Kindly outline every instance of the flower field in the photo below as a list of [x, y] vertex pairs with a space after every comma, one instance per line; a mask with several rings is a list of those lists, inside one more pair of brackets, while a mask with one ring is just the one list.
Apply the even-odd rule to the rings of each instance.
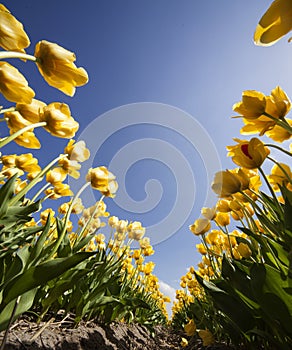
[[[70, 177], [78, 180], [82, 165], [91, 155], [86, 143], [74, 139], [79, 127], [67, 104], [53, 101], [48, 104], [35, 98], [36, 92], [29, 86], [29, 81], [16, 67], [5, 61], [11, 58], [21, 59], [24, 64], [34, 64], [46, 83], [72, 98], [76, 90], [89, 82], [88, 74], [84, 68], [77, 66], [75, 54], [53, 42], [42, 40], [36, 44], [33, 56], [24, 51], [30, 47], [30, 40], [17, 16], [0, 3], [0, 92], [7, 101], [7, 106], [0, 107], [2, 130], [8, 135], [0, 139], [1, 156], [0, 189], [0, 330], [2, 337], [0, 349], [4, 349], [12, 324], [25, 315], [33, 316], [35, 322], [43, 322], [50, 315], [70, 316], [75, 325], [88, 321], [106, 325], [116, 322], [127, 324], [138, 323], [152, 332], [159, 325], [181, 335], [180, 347], [190, 349], [195, 340], [199, 340], [205, 346], [221, 343], [248, 349], [292, 349], [292, 172], [291, 168], [292, 146], [288, 144], [292, 134], [291, 100], [279, 85], [268, 94], [254, 90], [243, 91], [241, 100], [233, 105], [234, 118], [240, 118], [243, 124], [240, 133], [245, 139], [234, 138], [234, 143], [227, 146], [227, 154], [236, 166], [232, 169], [220, 170], [213, 176], [212, 189], [219, 198], [215, 207], [203, 207], [200, 216], [189, 227], [190, 233], [201, 240], [196, 247], [202, 258], [197, 266], [191, 266], [181, 280], [170, 318], [165, 305], [171, 300], [161, 292], [151, 257], [155, 253], [143, 223], [120, 218], [108, 212], [105, 200], [116, 197], [119, 179], [101, 163], [87, 170], [83, 186], [74, 194], [67, 182]], [[254, 40], [257, 45], [272, 45], [292, 29], [292, 6], [286, 1], [275, 0], [262, 18], [255, 31]], [[66, 147], [42, 168], [34, 152], [42, 146], [35, 130], [40, 127], [56, 142], [60, 139], [69, 139]], [[80, 196], [90, 186], [100, 197], [93, 206], [85, 207]], [[22, 154], [7, 154], [6, 146], [15, 143], [23, 148]], [[102, 232], [105, 226], [110, 232], [109, 240]]]

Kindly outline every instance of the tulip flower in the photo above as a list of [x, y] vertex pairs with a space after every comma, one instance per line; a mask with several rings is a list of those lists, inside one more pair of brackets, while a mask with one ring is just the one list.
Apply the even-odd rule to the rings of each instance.
[[202, 340], [203, 342], [203, 346], [207, 346], [213, 344], [215, 341], [214, 337], [210, 331], [206, 329], [207, 330], [199, 330], [198, 332], [199, 336]]
[[28, 154], [23, 154], [15, 157], [15, 166], [20, 169], [24, 171], [29, 173], [32, 172], [39, 172], [41, 171], [41, 167], [38, 164], [38, 159], [34, 157], [32, 153], [26, 153]]
[[228, 156], [231, 156], [234, 163], [244, 168], [251, 169], [259, 168], [262, 164], [270, 152], [268, 148], [264, 146], [264, 144], [257, 138], [252, 138], [250, 141], [234, 139], [238, 144], [233, 146], [227, 146]]
[[32, 123], [38, 123], [40, 120], [40, 112], [46, 105], [45, 103], [36, 99], [32, 99], [31, 103], [27, 104], [28, 103], [17, 103], [15, 107], [16, 111], [18, 111], [22, 116], [25, 119]]
[[292, 5], [291, 1], [283, 0], [275, 0], [270, 6], [260, 20], [256, 28], [254, 35], [254, 41], [256, 45], [267, 46], [273, 45], [275, 43], [282, 37], [292, 30]]
[[196, 332], [196, 325], [193, 319], [190, 319], [188, 323], [184, 326], [184, 330], [186, 334], [186, 335], [191, 336], [193, 336]]
[[30, 45], [30, 41], [28, 37], [23, 28], [23, 26], [10, 12], [3, 4], [0, 4], [0, 47], [4, 48], [5, 50], [21, 52], [25, 52], [24, 48], [28, 47]]
[[248, 245], [246, 243], [240, 242], [236, 249], [237, 249], [238, 253], [244, 258], [248, 259], [252, 254], [252, 252]]
[[[4, 114], [6, 121], [7, 119], [7, 124], [10, 130], [10, 135], [14, 134], [16, 132], [21, 129], [22, 129], [31, 125], [31, 124], [28, 120], [24, 119], [20, 113], [16, 111], [12, 112], [7, 112]], [[27, 148], [38, 149], [41, 147], [41, 146], [39, 141], [32, 130], [24, 132], [16, 138], [13, 140], [19, 145]]]
[[36, 63], [41, 74], [49, 85], [58, 89], [69, 96], [73, 96], [75, 92], [75, 87], [82, 86], [88, 82], [88, 76], [86, 71], [82, 68], [77, 68], [75, 64], [76, 57], [74, 53], [67, 50], [57, 44], [42, 40], [36, 44], [34, 56], [37, 58]]
[[141, 222], [135, 221], [129, 224], [127, 228], [128, 234], [129, 239], [133, 239], [139, 241], [144, 236], [146, 228], [142, 227]]
[[213, 181], [211, 186], [213, 191], [220, 197], [225, 198], [223, 197], [228, 197], [242, 190], [242, 183], [240, 180], [239, 176], [238, 176], [230, 171], [226, 170], [227, 171], [220, 171], [216, 173]]
[[118, 188], [118, 184], [115, 180], [116, 177], [104, 166], [99, 166], [101, 167], [94, 168], [90, 168], [88, 172], [86, 177], [86, 181], [90, 182], [92, 187], [95, 189], [99, 190], [104, 196], [114, 197], [116, 192]]
[[12, 102], [31, 103], [33, 98], [35, 94], [33, 90], [28, 86], [28, 83], [24, 76], [13, 66], [6, 62], [0, 62], [0, 91], [7, 100]]
[[45, 129], [54, 136], [62, 138], [70, 138], [74, 137], [80, 125], [74, 119], [71, 115], [70, 111], [69, 106], [63, 103], [51, 103], [43, 108], [40, 114], [40, 121], [46, 122]]
[[193, 224], [189, 226], [190, 231], [196, 235], [201, 235], [205, 233], [210, 230], [211, 226], [210, 220], [205, 218], [199, 218]]

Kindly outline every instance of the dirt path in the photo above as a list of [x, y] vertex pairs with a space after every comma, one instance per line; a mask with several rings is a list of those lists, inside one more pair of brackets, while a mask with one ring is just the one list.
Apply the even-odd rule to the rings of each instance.
[[[47, 350], [51, 349], [64, 350], [148, 350], [178, 350], [182, 349], [191, 350], [205, 349], [212, 350], [223, 350], [232, 348], [222, 345], [215, 345], [211, 347], [203, 347], [200, 341], [193, 342], [191, 345], [183, 349], [180, 344], [181, 340], [181, 335], [176, 332], [171, 331], [171, 329], [160, 326], [156, 327], [153, 337], [146, 327], [135, 324], [113, 323], [110, 325], [104, 326], [98, 325], [92, 322], [86, 323], [81, 323], [77, 328], [72, 328], [72, 324], [65, 322], [45, 322], [38, 324], [22, 319], [14, 324], [11, 328], [6, 345], [5, 350]], [[0, 335], [0, 341], [3, 337], [3, 331]]]

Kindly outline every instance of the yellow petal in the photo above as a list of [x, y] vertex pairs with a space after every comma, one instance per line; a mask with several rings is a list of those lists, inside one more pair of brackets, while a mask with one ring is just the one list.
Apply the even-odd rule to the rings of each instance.
[[292, 5], [291, 1], [283, 0], [275, 0], [268, 9], [262, 17], [259, 22], [256, 28], [254, 35], [254, 41], [256, 45], [269, 46], [273, 44], [279, 40], [283, 36], [287, 34], [292, 28]]

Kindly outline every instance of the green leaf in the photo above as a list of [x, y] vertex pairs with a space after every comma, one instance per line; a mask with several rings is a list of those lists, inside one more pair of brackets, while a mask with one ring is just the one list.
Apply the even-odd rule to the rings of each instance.
[[[65, 235], [59, 246], [58, 251], [58, 257], [65, 257], [71, 255], [72, 249], [71, 250], [70, 240], [68, 236], [69, 235]], [[65, 224], [60, 218], [56, 218], [57, 228], [58, 236], [59, 238], [62, 234], [64, 229]]]
[[35, 244], [32, 248], [31, 250], [30, 257], [29, 261], [31, 265], [36, 263], [42, 251], [45, 244], [46, 239], [50, 229], [50, 213], [49, 213], [45, 226], [44, 226], [41, 234], [37, 239], [36, 243]]
[[290, 315], [292, 315], [292, 297], [289, 293], [285, 292], [287, 291], [284, 289], [289, 287], [289, 283], [291, 283], [291, 279], [287, 278], [283, 279], [279, 271], [270, 266], [266, 265], [265, 267], [266, 271], [266, 278], [265, 283], [263, 287], [264, 292], [268, 293], [272, 293], [278, 296], [286, 305], [289, 311]]
[[292, 214], [291, 216], [292, 208], [292, 192], [287, 189], [287, 187], [280, 187], [283, 198], [285, 202], [284, 207], [284, 218], [285, 228], [290, 231], [292, 231]]
[[232, 293], [232, 287], [228, 285], [228, 282], [223, 280], [218, 280], [220, 287], [224, 286], [224, 290], [219, 288], [213, 283], [209, 281], [203, 281], [203, 286], [205, 287], [205, 291], [213, 298], [214, 305], [229, 318], [235, 330], [245, 332], [251, 329], [255, 326], [255, 321], [252, 314], [250, 310], [240, 298], [236, 294], [234, 290]]
[[15, 182], [18, 175], [16, 174], [10, 178], [0, 189], [0, 218], [5, 215], [8, 209], [10, 200], [13, 196], [14, 194]]
[[2, 216], [2, 221], [4, 221], [8, 223], [17, 221], [18, 223], [21, 222], [26, 222], [31, 220], [31, 214], [38, 211], [41, 207], [41, 200], [37, 201], [28, 205], [24, 205], [24, 206], [21, 204], [17, 206], [10, 206], [7, 210], [6, 214], [3, 218]]
[[[36, 288], [30, 290], [26, 292], [21, 296], [13, 318], [12, 321], [16, 320], [19, 316], [30, 309], [33, 304], [34, 298], [36, 294], [37, 290]], [[15, 305], [16, 299], [12, 299], [6, 306], [0, 313], [0, 331], [2, 331], [6, 329], [8, 325]]]
[[[232, 264], [232, 261], [227, 259], [224, 255], [222, 262], [222, 278], [223, 278], [228, 281], [228, 282], [233, 288], [241, 293], [241, 295], [244, 294], [250, 301], [255, 302], [254, 298], [254, 294], [252, 292], [250, 284], [250, 280], [249, 275], [240, 268], [242, 264], [239, 260], [238, 262]], [[244, 265], [243, 268], [245, 268]]]
[[250, 270], [251, 286], [253, 292], [255, 296], [259, 299], [262, 297], [263, 291], [263, 287], [265, 282], [266, 276], [266, 270], [264, 265], [256, 263], [251, 266]]
[[278, 321], [279, 327], [278, 331], [282, 331], [284, 337], [285, 334], [292, 336], [292, 327], [291, 329], [292, 322], [292, 318], [286, 305], [282, 299], [276, 295], [272, 293], [264, 293], [261, 298], [260, 300], [260, 304], [261, 306], [272, 319]]
[[68, 290], [73, 289], [76, 284], [76, 282], [89, 272], [87, 271], [89, 270], [82, 269], [84, 270], [71, 271], [70, 269], [70, 272], [67, 277], [63, 277], [62, 279], [56, 281], [54, 284], [53, 288], [52, 288], [47, 292], [47, 296], [43, 301], [42, 299], [42, 304], [45, 309], [50, 307], [50, 305], [54, 303], [60, 296], [64, 294], [64, 292]]
[[21, 295], [29, 290], [45, 284], [49, 281], [63, 274], [64, 272], [80, 263], [82, 261], [90, 257], [95, 253], [85, 252], [81, 252], [66, 258], [56, 258], [47, 262], [45, 262], [37, 266], [33, 266], [28, 269], [18, 276], [11, 280], [9, 284], [5, 288], [3, 292], [3, 299], [2, 304], [0, 310], [8, 304], [12, 300]]

